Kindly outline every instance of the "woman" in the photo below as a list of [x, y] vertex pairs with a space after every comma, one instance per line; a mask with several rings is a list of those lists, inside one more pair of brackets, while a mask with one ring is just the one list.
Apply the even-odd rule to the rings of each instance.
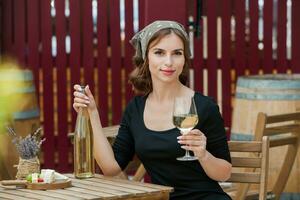
[[[79, 92], [80, 86], [75, 84], [74, 101], [73, 107], [77, 111], [79, 107], [87, 107], [91, 120], [95, 143], [94, 147], [95, 158], [105, 175], [114, 176], [121, 172], [133, 158], [134, 154], [138, 156], [150, 176], [153, 183], [174, 187], [174, 192], [170, 195], [170, 199], [231, 199], [228, 195], [224, 193], [218, 184], [218, 181], [226, 181], [230, 176], [231, 170], [230, 157], [222, 118], [217, 105], [209, 98], [185, 86], [189, 64], [190, 53], [187, 33], [179, 23], [171, 21], [155, 21], [136, 34], [131, 41], [136, 50], [136, 54], [134, 58], [135, 69], [130, 76], [130, 81], [134, 88], [144, 95], [134, 97], [126, 107], [114, 145], [112, 148], [103, 133], [100, 119], [92, 93], [87, 86], [85, 90], [87, 96]], [[200, 120], [194, 129], [185, 135], [181, 135], [179, 130], [172, 124], [172, 116], [174, 97], [194, 97], [195, 102]], [[199, 160], [183, 162], [175, 159], [183, 155], [185, 149], [191, 150]]]

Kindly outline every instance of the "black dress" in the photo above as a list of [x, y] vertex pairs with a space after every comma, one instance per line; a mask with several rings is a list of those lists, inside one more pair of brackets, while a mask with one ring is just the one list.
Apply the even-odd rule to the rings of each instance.
[[[119, 131], [113, 146], [114, 155], [120, 167], [124, 170], [129, 162], [133, 159], [134, 153], [140, 159], [151, 178], [152, 183], [174, 187], [174, 192], [171, 192], [170, 199], [190, 200], [195, 199], [221, 199], [231, 199], [228, 195], [224, 193], [217, 181], [212, 180], [206, 174], [198, 161], [177, 161], [176, 158], [183, 156], [185, 152], [177, 141], [177, 137], [180, 136], [180, 131], [176, 128], [163, 131], [156, 131], [150, 130], [144, 125], [143, 116], [145, 104], [147, 96], [141, 97], [141, 96], [136, 97], [128, 104], [123, 116]], [[207, 136], [207, 150], [216, 157], [224, 159], [231, 162], [222, 118], [219, 112], [219, 109], [212, 99], [196, 92], [194, 96], [196, 106], [199, 118], [199, 122], [195, 128], [200, 130]]]

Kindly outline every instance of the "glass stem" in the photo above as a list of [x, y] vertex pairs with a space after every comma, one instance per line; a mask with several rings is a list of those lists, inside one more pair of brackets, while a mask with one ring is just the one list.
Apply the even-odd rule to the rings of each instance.
[[190, 157], [189, 150], [186, 150], [185, 156], [183, 157]]

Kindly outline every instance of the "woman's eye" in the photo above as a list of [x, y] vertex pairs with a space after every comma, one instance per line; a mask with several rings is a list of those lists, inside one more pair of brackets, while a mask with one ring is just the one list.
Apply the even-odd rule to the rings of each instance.
[[182, 55], [184, 54], [180, 51], [176, 52], [175, 51], [175, 55]]
[[164, 53], [161, 51], [155, 51], [154, 54], [158, 55], [162, 55]]

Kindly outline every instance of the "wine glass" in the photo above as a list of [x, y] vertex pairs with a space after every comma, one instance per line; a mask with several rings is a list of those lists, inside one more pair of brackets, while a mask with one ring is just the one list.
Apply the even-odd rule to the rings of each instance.
[[[198, 122], [198, 117], [194, 99], [193, 97], [176, 97], [174, 101], [173, 116], [173, 122], [176, 127], [180, 130], [181, 134], [186, 134], [196, 126]], [[177, 160], [182, 161], [188, 161], [197, 160], [197, 157], [193, 156], [190, 155], [188, 150], [186, 150], [185, 156], [177, 158]]]

